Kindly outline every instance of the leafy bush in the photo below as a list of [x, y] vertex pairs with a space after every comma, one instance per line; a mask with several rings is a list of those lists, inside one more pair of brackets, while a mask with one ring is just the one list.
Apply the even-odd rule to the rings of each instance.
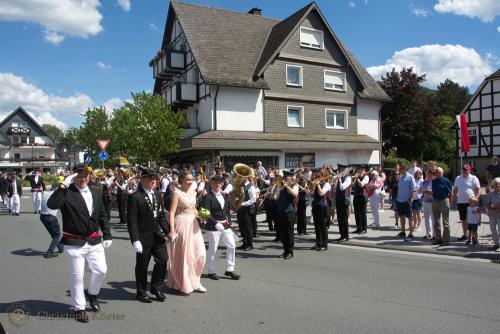
[[393, 156], [390, 157], [384, 160], [383, 164], [385, 168], [394, 168], [397, 164], [402, 165], [400, 164], [404, 164], [409, 167], [410, 163], [407, 159]]
[[[45, 184], [47, 188], [50, 188], [53, 182], [58, 181], [57, 176], [58, 175], [45, 175], [43, 176], [44, 180], [44, 184]], [[30, 187], [30, 183], [28, 180], [24, 180], [24, 178], [21, 182], [22, 187]]]

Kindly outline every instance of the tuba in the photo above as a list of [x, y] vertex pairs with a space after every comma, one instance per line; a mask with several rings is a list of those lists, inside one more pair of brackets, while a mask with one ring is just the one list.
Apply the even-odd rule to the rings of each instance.
[[254, 177], [254, 172], [252, 168], [247, 165], [240, 163], [236, 163], [233, 168], [233, 171], [235, 175], [232, 182], [233, 188], [232, 192], [229, 195], [229, 202], [231, 210], [235, 211], [237, 207], [242, 201], [244, 197], [244, 193], [242, 187], [246, 178], [249, 177]]

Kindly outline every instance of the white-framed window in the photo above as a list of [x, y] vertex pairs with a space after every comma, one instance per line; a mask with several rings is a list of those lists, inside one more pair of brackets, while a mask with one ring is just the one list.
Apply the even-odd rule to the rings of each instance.
[[296, 106], [288, 105], [287, 108], [287, 121], [288, 127], [303, 127], [304, 119], [304, 107], [300, 106]]
[[343, 72], [335, 70], [324, 70], [324, 88], [327, 90], [341, 91], [344, 92], [346, 91], [346, 74]]
[[287, 63], [286, 68], [286, 84], [290, 86], [294, 86], [301, 87], [303, 84], [303, 77], [302, 66], [292, 65], [288, 65]]
[[324, 42], [323, 31], [304, 27], [300, 27], [300, 44], [301, 46], [311, 48], [324, 50]]
[[348, 129], [348, 123], [347, 110], [335, 109], [325, 109], [325, 120], [326, 128], [338, 129], [342, 129], [344, 130]]
[[478, 141], [478, 127], [470, 127], [469, 129], [468, 127], [469, 140], [470, 146], [473, 147], [477, 147]]

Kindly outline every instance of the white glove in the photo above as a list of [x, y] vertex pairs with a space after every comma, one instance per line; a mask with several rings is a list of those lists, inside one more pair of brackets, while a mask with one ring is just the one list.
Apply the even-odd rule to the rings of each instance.
[[224, 227], [222, 223], [217, 223], [215, 226], [216, 230], [219, 231], [224, 231], [225, 228]]
[[134, 249], [136, 253], [142, 253], [143, 251], [143, 247], [141, 242], [139, 241], [135, 241], [134, 243], [133, 241], [133, 245], [132, 243]]
[[69, 187], [72, 182], [73, 182], [73, 178], [78, 175], [76, 174], [78, 173], [75, 173], [71, 175], [66, 178], [63, 183], [66, 186], [64, 187]]
[[177, 235], [175, 232], [171, 237], [171, 242], [173, 242], [177, 239]]
[[103, 243], [103, 247], [105, 248], [109, 248], [111, 246], [112, 242], [112, 240], [104, 240]]

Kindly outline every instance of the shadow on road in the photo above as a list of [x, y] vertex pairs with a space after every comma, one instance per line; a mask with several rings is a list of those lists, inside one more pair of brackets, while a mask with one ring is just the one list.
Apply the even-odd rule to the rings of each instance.
[[31, 248], [27, 248], [23, 249], [17, 250], [11, 252], [11, 254], [15, 255], [24, 256], [41, 256], [46, 253], [44, 251], [36, 250], [35, 250]]

